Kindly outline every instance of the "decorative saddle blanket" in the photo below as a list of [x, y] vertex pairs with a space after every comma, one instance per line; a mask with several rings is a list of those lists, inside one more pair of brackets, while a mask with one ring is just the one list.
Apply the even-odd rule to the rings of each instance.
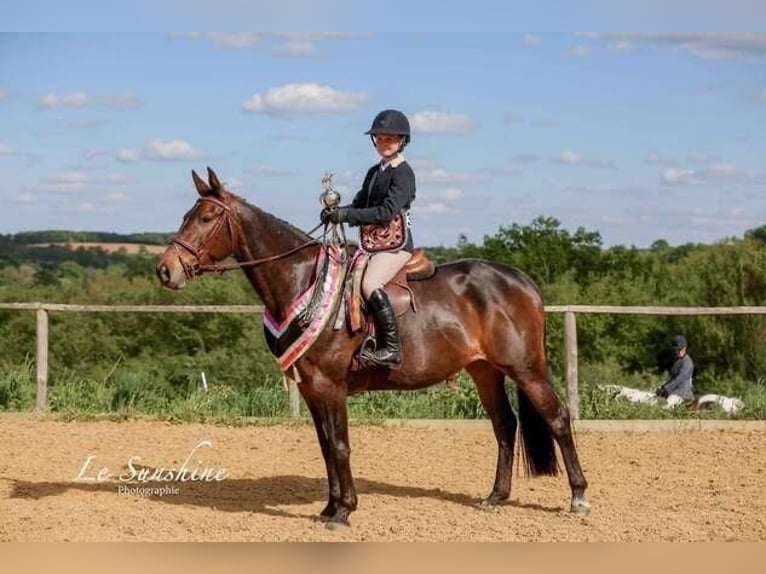
[[[358, 248], [349, 261], [343, 247], [336, 243], [320, 246], [311, 284], [287, 306], [282, 319], [275, 318], [267, 308], [263, 316], [265, 337], [270, 350], [276, 357], [281, 371], [286, 372], [304, 355], [326, 327], [334, 313], [338, 311], [333, 327], [337, 331], [346, 324], [349, 332], [354, 333], [363, 329], [367, 323], [370, 327], [375, 323], [366, 319], [361, 292], [361, 281], [370, 253]], [[416, 310], [415, 298], [406, 282], [430, 277], [436, 272], [432, 262], [426, 258], [423, 249], [416, 249], [411, 259], [385, 288], [397, 317], [401, 316], [409, 309]], [[297, 380], [297, 373], [292, 377]]]
[[326, 326], [336, 307], [342, 291], [341, 287], [345, 274], [346, 264], [344, 254], [336, 243], [329, 246], [321, 245], [316, 262], [312, 281], [308, 288], [289, 304], [281, 320], [277, 320], [267, 309], [263, 316], [266, 341], [272, 353], [276, 356], [280, 369], [285, 372], [308, 350]]

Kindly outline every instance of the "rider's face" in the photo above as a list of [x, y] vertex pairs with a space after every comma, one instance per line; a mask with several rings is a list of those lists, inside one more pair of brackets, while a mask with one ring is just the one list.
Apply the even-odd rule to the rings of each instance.
[[398, 152], [404, 136], [392, 134], [378, 134], [374, 136], [375, 147], [379, 154], [384, 158], [389, 158], [393, 156]]

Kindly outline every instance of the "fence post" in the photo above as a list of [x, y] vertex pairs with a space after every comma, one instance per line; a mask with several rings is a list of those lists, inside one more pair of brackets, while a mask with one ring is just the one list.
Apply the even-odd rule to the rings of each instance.
[[288, 380], [288, 396], [290, 412], [293, 418], [298, 418], [300, 415], [300, 393], [297, 386], [296, 382], [292, 380]]
[[48, 369], [48, 312], [45, 308], [39, 307], [36, 312], [36, 380], [37, 384], [36, 403], [36, 410], [41, 411], [47, 409], [47, 391]]
[[567, 403], [571, 420], [575, 420], [579, 419], [578, 368], [578, 348], [577, 339], [576, 316], [573, 311], [567, 310], [564, 314], [564, 332], [565, 354], [566, 378]]

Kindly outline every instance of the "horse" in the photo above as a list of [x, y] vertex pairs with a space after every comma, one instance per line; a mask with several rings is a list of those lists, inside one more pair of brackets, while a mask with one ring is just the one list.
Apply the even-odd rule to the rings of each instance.
[[[435, 266], [437, 271], [428, 279], [410, 282], [409, 287], [419, 307], [398, 319], [404, 357], [400, 368], [353, 369], [353, 358], [363, 342], [363, 334], [325, 326], [312, 346], [294, 363], [300, 378], [299, 391], [311, 415], [326, 468], [329, 498], [319, 517], [328, 528], [349, 527], [349, 516], [358, 506], [351, 468], [347, 402], [348, 396], [362, 391], [423, 389], [453, 377], [463, 369], [470, 375], [492, 426], [498, 449], [495, 478], [491, 493], [476, 504], [481, 508], [492, 508], [509, 499], [518, 428], [525, 469], [530, 476], [555, 475], [560, 471], [553, 439], [558, 443], [571, 491], [570, 512], [587, 515], [591, 507], [585, 496], [587, 485], [575, 447], [569, 413], [551, 385], [545, 346], [545, 316], [541, 291], [522, 271], [497, 263], [476, 259], [464, 259]], [[224, 268], [241, 268], [269, 314], [283, 318], [287, 307], [310, 283], [321, 241], [227, 191], [209, 166], [207, 183], [192, 169], [192, 179], [199, 195], [155, 269], [162, 286], [179, 290], [190, 280], [208, 271], [222, 270], [218, 263], [231, 256], [236, 262]], [[516, 382], [519, 417], [513, 412], [506, 392], [505, 377]]]
[[[731, 397], [715, 394], [705, 394], [687, 402], [678, 395], [673, 394], [666, 398], [664, 409], [673, 409], [680, 406], [686, 406], [693, 410], [707, 410], [717, 407], [729, 414], [735, 414], [745, 407], [745, 402], [736, 397]], [[601, 384], [596, 387], [614, 399], [625, 399], [631, 402], [652, 405], [658, 404], [658, 398], [657, 393], [620, 385], [606, 384]]]

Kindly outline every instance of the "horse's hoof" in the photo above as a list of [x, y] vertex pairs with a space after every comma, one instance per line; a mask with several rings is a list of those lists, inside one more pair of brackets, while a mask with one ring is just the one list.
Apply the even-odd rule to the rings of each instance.
[[589, 503], [583, 498], [581, 499], [573, 499], [571, 505], [570, 511], [575, 514], [582, 516], [586, 516], [590, 513], [591, 507]]
[[350, 526], [348, 522], [340, 522], [332, 521], [328, 518], [330, 521], [326, 522], [325, 527], [327, 530], [334, 531], [345, 531], [350, 530]]
[[478, 509], [484, 512], [499, 512], [499, 501], [492, 500], [491, 498], [486, 498], [479, 501], [476, 505], [477, 509]]

